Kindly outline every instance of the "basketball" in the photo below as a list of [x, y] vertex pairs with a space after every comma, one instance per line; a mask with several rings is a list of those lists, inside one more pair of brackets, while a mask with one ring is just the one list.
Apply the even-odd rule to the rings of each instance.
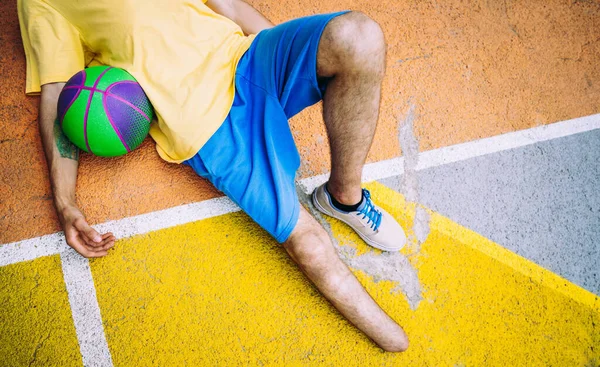
[[59, 97], [57, 109], [57, 116], [62, 129], [67, 138], [82, 150], [100, 156], [108, 157], [123, 155], [137, 148], [148, 134], [154, 114], [152, 106], [144, 91], [132, 75], [122, 69], [106, 66], [95, 66], [82, 70], [71, 77], [63, 88]]

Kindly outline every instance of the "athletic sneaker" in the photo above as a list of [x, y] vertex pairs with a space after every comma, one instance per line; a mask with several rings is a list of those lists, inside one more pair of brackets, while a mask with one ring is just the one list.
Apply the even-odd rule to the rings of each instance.
[[333, 206], [330, 195], [323, 184], [314, 191], [312, 195], [312, 201], [316, 208], [323, 213], [338, 219], [344, 222], [354, 229], [357, 233], [367, 244], [384, 251], [398, 251], [407, 243], [406, 236], [402, 228], [394, 218], [388, 213], [374, 204], [370, 198], [370, 193], [367, 189], [363, 189], [363, 198], [362, 202], [356, 211], [348, 212], [340, 210]]

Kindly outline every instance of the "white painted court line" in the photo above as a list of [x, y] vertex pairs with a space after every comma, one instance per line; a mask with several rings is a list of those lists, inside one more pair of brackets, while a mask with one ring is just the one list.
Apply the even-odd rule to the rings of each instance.
[[[533, 144], [600, 128], [600, 114], [596, 114], [542, 126], [432, 150], [419, 153], [418, 171], [420, 170]], [[100, 232], [112, 231], [117, 238], [128, 237], [200, 220], [240, 210], [238, 206], [225, 196], [196, 203], [188, 204], [154, 212], [93, 225]], [[0, 266], [34, 259], [38, 257], [56, 254], [67, 249], [62, 232], [6, 244], [0, 246]], [[403, 173], [403, 157], [366, 164], [363, 171], [363, 182], [367, 182], [399, 175]], [[300, 180], [302, 187], [308, 193], [328, 179], [329, 174], [322, 174]]]
[[[192, 222], [240, 210], [240, 208], [227, 197], [221, 197], [162, 210], [95, 225], [93, 227], [102, 233], [111, 231], [118, 238], [124, 238]], [[62, 231], [52, 234], [15, 242], [0, 246], [0, 267], [11, 264], [35, 259], [39, 257], [58, 254], [70, 249], [66, 242]]]
[[62, 268], [77, 337], [84, 366], [91, 367], [113, 367], [112, 359], [105, 336], [94, 284], [88, 260], [69, 248], [65, 251], [61, 252]]
[[[417, 171], [443, 165], [498, 152], [508, 150], [575, 134], [593, 130], [600, 128], [600, 114], [587, 116], [500, 135], [423, 152], [419, 153]], [[404, 174], [404, 157], [399, 157], [364, 165], [362, 182], [368, 182]], [[308, 178], [301, 181], [308, 193], [318, 186], [327, 181], [328, 174], [324, 174]]]
[[242, 210], [226, 196], [212, 199], [153, 212], [104, 223], [94, 226], [100, 233], [111, 232], [118, 238], [123, 238], [155, 231], [221, 215]]
[[478, 140], [420, 153], [417, 170], [425, 169], [476, 157], [525, 146], [537, 143], [593, 130], [600, 128], [600, 114], [596, 114], [579, 118], [564, 121], [519, 131], [507, 133], [488, 138]]
[[[376, 180], [399, 175], [404, 172], [403, 165], [404, 160], [403, 157], [400, 157], [391, 159], [367, 164], [363, 167], [362, 182], [370, 182]], [[327, 181], [329, 177], [329, 173], [327, 173], [299, 180], [303, 191], [308, 194], [313, 192], [315, 188], [321, 185]]]
[[32, 260], [40, 257], [54, 255], [68, 249], [63, 233], [62, 231], [55, 233], [34, 238], [2, 245], [0, 245], [0, 266], [3, 266], [15, 263]]
[[[596, 114], [520, 131], [508, 133], [492, 137], [423, 152], [419, 153], [419, 162], [416, 169], [421, 170], [502, 151], [508, 150], [600, 128], [600, 114]], [[107, 222], [92, 226], [101, 232], [112, 231], [118, 239], [146, 233], [196, 221], [240, 210], [238, 206], [225, 196], [196, 203], [188, 204], [154, 212]], [[6, 244], [0, 246], [0, 267], [18, 262], [31, 260], [39, 257], [56, 254], [68, 249], [62, 232]], [[363, 171], [363, 183], [399, 175], [403, 173], [403, 157], [366, 164]], [[322, 174], [300, 180], [300, 185], [308, 194], [328, 179], [329, 174]]]

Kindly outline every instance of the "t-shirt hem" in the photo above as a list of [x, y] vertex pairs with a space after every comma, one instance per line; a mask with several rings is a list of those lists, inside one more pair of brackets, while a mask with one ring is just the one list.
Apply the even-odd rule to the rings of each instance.
[[235, 77], [239, 61], [245, 53], [250, 47], [256, 35], [251, 35], [246, 37], [245, 42], [241, 44], [235, 57], [236, 59], [233, 74], [233, 92], [231, 96], [229, 105], [222, 117], [221, 115], [220, 123], [214, 125], [215, 127], [209, 132], [203, 134], [197, 139], [195, 144], [193, 144], [191, 149], [189, 149], [187, 154], [183, 155], [184, 158], [178, 158], [182, 156], [180, 155], [176, 158], [171, 157], [168, 153], [157, 144], [156, 145], [156, 149], [160, 157], [167, 162], [180, 164], [196, 155], [197, 153], [216, 132], [220, 128], [230, 112], [235, 96]]

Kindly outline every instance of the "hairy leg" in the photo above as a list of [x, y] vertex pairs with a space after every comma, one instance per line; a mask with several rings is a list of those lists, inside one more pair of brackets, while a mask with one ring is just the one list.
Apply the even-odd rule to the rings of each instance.
[[343, 315], [377, 344], [386, 351], [399, 352], [406, 350], [408, 346], [408, 339], [402, 328], [389, 317], [377, 304], [365, 290], [345, 264], [340, 259], [327, 233], [307, 211], [301, 207], [298, 223], [289, 238], [283, 245], [286, 250], [299, 267], [321, 292], [339, 311]]
[[324, 117], [331, 149], [331, 174], [328, 186], [329, 192], [342, 204], [353, 205], [361, 200], [361, 179], [362, 169], [372, 142], [378, 118], [382, 80], [385, 67], [385, 43], [382, 31], [378, 24], [362, 13], [351, 12], [333, 19], [324, 30], [319, 46], [317, 58], [317, 76], [330, 78], [323, 100]]

